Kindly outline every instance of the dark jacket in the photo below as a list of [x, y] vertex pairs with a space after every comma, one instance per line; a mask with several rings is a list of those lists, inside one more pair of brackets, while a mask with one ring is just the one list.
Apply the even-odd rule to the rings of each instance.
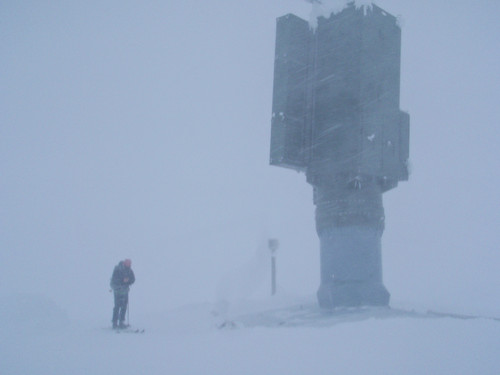
[[135, 282], [135, 277], [134, 273], [130, 267], [126, 267], [121, 260], [120, 263], [115, 267], [111, 278], [110, 285], [114, 292], [118, 294], [127, 294], [129, 291], [129, 286]]

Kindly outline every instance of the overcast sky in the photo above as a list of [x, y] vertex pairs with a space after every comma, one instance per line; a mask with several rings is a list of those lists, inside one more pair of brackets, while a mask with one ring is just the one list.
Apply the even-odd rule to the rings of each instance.
[[[283, 292], [313, 296], [319, 284], [319, 242], [315, 232], [312, 190], [302, 174], [268, 165], [276, 18], [290, 12], [309, 20], [311, 5], [302, 0], [124, 1], [4, 1], [0, 5], [0, 293], [24, 292], [45, 294], [76, 317], [86, 309], [95, 314], [109, 314], [112, 302], [107, 288], [114, 264], [126, 257], [132, 258], [137, 280], [131, 295], [131, 309], [152, 311], [216, 298], [216, 285], [229, 273], [255, 275], [228, 293], [245, 297], [266, 284], [267, 258], [259, 263], [255, 253], [268, 236], [279, 238], [278, 281]], [[410, 180], [384, 195], [386, 222], [382, 248], [384, 280], [394, 302], [439, 308], [500, 313], [499, 189], [500, 55], [498, 46], [500, 2], [491, 0], [432, 1], [382, 0], [375, 3], [401, 20], [402, 35], [401, 109], [410, 112], [410, 155], [412, 170]]]

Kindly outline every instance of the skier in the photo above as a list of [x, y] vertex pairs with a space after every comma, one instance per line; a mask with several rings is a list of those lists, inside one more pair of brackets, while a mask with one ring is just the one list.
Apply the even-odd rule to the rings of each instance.
[[130, 285], [135, 282], [135, 276], [133, 271], [131, 268], [131, 259], [125, 259], [115, 266], [110, 282], [110, 286], [114, 293], [114, 304], [112, 322], [114, 330], [120, 328], [122, 329], [128, 327], [125, 323], [125, 316], [128, 304], [128, 293], [130, 289]]

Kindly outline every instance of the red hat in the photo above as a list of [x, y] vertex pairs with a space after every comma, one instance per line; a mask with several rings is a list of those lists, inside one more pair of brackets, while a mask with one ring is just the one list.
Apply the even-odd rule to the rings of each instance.
[[127, 267], [131, 267], [131, 263], [132, 263], [130, 259], [125, 259], [123, 262], [123, 264]]

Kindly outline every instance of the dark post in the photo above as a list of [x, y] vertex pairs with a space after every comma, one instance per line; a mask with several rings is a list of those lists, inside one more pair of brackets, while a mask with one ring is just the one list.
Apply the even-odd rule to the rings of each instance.
[[276, 292], [276, 252], [279, 246], [279, 241], [276, 239], [269, 239], [268, 242], [268, 246], [270, 250], [271, 254], [271, 295], [275, 296]]
[[390, 296], [382, 282], [381, 240], [385, 219], [382, 194], [408, 178], [407, 163], [409, 155], [409, 115], [399, 110], [400, 62], [401, 31], [394, 17], [375, 5], [370, 8], [357, 8], [352, 4], [339, 13], [319, 19], [316, 30], [310, 30], [308, 22], [290, 14], [277, 19], [270, 163], [304, 172], [313, 189], [316, 212], [316, 228], [320, 240], [321, 282], [317, 295], [321, 308], [333, 308], [339, 306], [388, 305]]

